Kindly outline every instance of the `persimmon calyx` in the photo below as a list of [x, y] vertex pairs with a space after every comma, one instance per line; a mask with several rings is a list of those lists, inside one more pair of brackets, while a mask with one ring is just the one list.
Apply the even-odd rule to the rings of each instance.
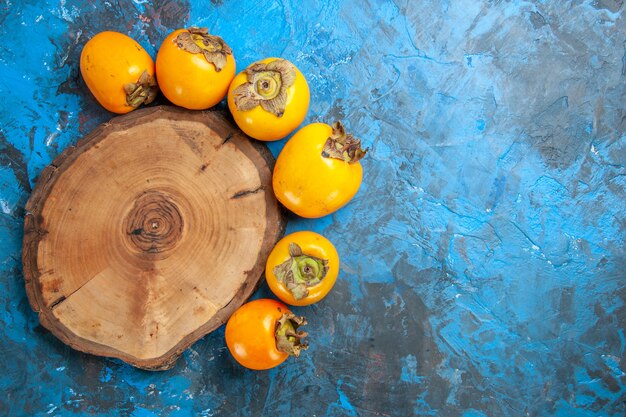
[[346, 134], [343, 125], [338, 121], [332, 125], [332, 134], [326, 141], [322, 151], [322, 156], [326, 158], [332, 158], [342, 160], [349, 163], [356, 163], [366, 155], [368, 149], [362, 149], [361, 145], [361, 141], [350, 134]]
[[206, 61], [214, 65], [216, 71], [219, 72], [223, 69], [227, 62], [227, 56], [232, 54], [231, 48], [226, 44], [222, 38], [218, 36], [210, 35], [207, 28], [190, 27], [179, 34], [174, 40], [178, 47], [187, 52], [194, 54], [203, 54]]
[[309, 293], [308, 288], [321, 282], [328, 273], [328, 260], [315, 257], [303, 254], [301, 247], [297, 244], [293, 242], [289, 244], [289, 252], [290, 256], [287, 260], [273, 268], [273, 272], [277, 279], [284, 284], [297, 301], [306, 297]]
[[158, 91], [158, 87], [155, 78], [146, 71], [144, 71], [140, 76], [136, 83], [128, 83], [123, 86], [126, 96], [126, 101], [127, 105], [136, 108], [143, 104], [149, 104], [156, 98]]
[[247, 76], [247, 81], [233, 90], [234, 103], [239, 111], [249, 111], [260, 105], [264, 110], [273, 114], [278, 117], [282, 117], [285, 111], [288, 96], [286, 91], [295, 83], [296, 75], [296, 67], [288, 61], [283, 59], [278, 59], [268, 63], [256, 63], [247, 68], [244, 72]]
[[285, 312], [276, 322], [275, 334], [276, 342], [276, 346], [278, 350], [293, 356], [298, 357], [302, 350], [308, 349], [308, 343], [303, 339], [309, 334], [301, 330], [298, 330], [299, 327], [307, 324], [306, 319], [302, 316], [297, 316], [290, 312]]

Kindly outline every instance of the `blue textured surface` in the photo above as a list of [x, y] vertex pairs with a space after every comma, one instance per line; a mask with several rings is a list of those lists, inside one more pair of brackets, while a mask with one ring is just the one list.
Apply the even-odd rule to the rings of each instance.
[[[624, 243], [626, 220], [626, 20], [622, 1], [375, 1], [274, 1], [106, 1], [95, 5], [85, 0], [36, 1], [2, 0], [0, 4], [0, 337], [0, 415], [205, 416], [495, 416], [623, 416], [626, 412], [626, 252]], [[309, 79], [313, 99], [307, 120], [331, 122], [339, 118], [372, 149], [364, 162], [365, 180], [356, 200], [334, 215], [315, 221], [290, 219], [288, 230], [313, 229], [335, 242], [344, 263], [335, 290], [321, 303], [299, 311], [308, 315], [311, 347], [301, 358], [264, 373], [241, 369], [227, 354], [221, 328], [193, 345], [171, 371], [148, 374], [117, 361], [84, 355], [64, 346], [40, 326], [26, 299], [20, 265], [23, 207], [39, 173], [57, 154], [111, 116], [94, 102], [77, 73], [81, 46], [97, 32], [108, 29], [126, 32], [153, 54], [170, 30], [191, 24], [208, 27], [232, 46], [240, 69], [267, 55], [290, 58]], [[275, 155], [285, 142], [270, 145]], [[256, 296], [270, 295], [264, 285]]]

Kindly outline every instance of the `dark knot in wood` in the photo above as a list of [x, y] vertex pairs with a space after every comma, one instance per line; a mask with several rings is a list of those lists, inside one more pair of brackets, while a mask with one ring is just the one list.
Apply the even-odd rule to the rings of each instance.
[[184, 224], [182, 216], [176, 204], [170, 196], [158, 189], [145, 192], [138, 196], [125, 221], [125, 232], [133, 246], [145, 253], [163, 253], [172, 250], [182, 238]]

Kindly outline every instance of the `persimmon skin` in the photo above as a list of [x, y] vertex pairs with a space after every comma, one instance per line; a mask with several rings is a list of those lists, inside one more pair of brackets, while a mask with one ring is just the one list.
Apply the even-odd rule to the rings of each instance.
[[105, 108], [113, 113], [122, 114], [128, 113], [136, 108], [128, 105], [124, 85], [131, 83], [136, 83], [145, 70], [151, 77], [155, 77], [155, 67], [154, 62], [148, 53], [133, 39], [122, 33], [110, 31], [105, 31], [97, 34], [86, 43], [81, 53], [80, 62], [80, 68], [81, 74], [87, 86], [98, 102]]

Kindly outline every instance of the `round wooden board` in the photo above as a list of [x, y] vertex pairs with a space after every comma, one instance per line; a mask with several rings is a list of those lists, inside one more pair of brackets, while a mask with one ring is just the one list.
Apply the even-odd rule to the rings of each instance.
[[260, 282], [269, 251], [284, 232], [284, 217], [271, 189], [272, 156], [264, 145], [249, 139], [219, 111], [194, 112], [168, 107], [152, 107], [114, 118], [65, 151], [44, 169], [26, 206], [23, 263], [26, 289], [31, 306], [39, 315], [40, 322], [62, 341], [74, 348], [92, 354], [119, 358], [137, 367], [154, 370], [171, 368], [184, 349], [219, 326], [249, 297]]

